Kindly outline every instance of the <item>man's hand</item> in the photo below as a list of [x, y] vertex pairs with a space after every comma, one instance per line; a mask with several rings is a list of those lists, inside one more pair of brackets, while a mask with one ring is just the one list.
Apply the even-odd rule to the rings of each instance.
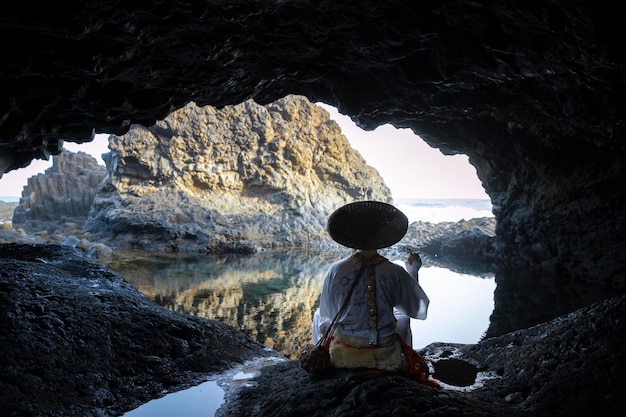
[[418, 272], [422, 265], [422, 261], [421, 258], [417, 252], [409, 251], [409, 255], [407, 261], [405, 261], [405, 267], [407, 271], [414, 279], [418, 280]]
[[410, 251], [408, 258], [408, 263], [413, 266], [413, 262], [417, 261], [419, 266], [421, 266], [422, 262], [420, 255], [418, 253]]

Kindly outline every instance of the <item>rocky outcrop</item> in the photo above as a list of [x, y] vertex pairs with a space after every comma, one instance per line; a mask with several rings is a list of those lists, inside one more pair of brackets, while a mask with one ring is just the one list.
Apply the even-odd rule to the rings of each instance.
[[324, 231], [328, 215], [342, 205], [355, 200], [371, 199], [391, 202], [390, 191], [376, 170], [366, 164], [364, 160], [350, 145], [338, 126], [324, 109], [299, 96], [288, 96], [264, 107], [251, 101], [218, 109], [209, 106], [199, 107], [192, 103], [149, 128], [135, 126], [124, 136], [110, 138], [106, 184], [96, 197], [85, 229], [94, 233], [112, 246], [123, 248], [140, 248], [154, 251], [251, 252], [262, 248], [335, 246]]
[[404, 238], [395, 245], [380, 252], [388, 256], [394, 255], [400, 259], [404, 259], [408, 250], [417, 251], [426, 262], [433, 266], [439, 266], [465, 274], [470, 273], [477, 276], [492, 276], [497, 269], [498, 262], [496, 246], [496, 219], [484, 217], [454, 222], [444, 222], [434, 223], [419, 221], [411, 223]]
[[43, 173], [30, 177], [22, 192], [22, 196], [18, 205], [15, 210], [12, 221], [14, 228], [21, 227], [28, 231], [48, 230], [53, 233], [58, 223], [76, 222], [81, 226], [85, 221], [99, 186], [105, 175], [105, 167], [101, 165], [91, 156], [83, 152], [75, 153], [67, 150], [53, 157], [53, 165]]
[[445, 257], [449, 260], [495, 263], [496, 259], [495, 236], [496, 222], [494, 218], [483, 217], [455, 222], [444, 222], [434, 223], [419, 221], [410, 224], [404, 237], [397, 245], [401, 247], [410, 247], [418, 249], [420, 253], [436, 257]]
[[263, 2], [251, 8], [247, 2], [225, 1], [165, 4], [159, 0], [120, 5], [118, 1], [74, 4], [70, 23], [64, 9], [51, 6], [32, 10], [18, 5], [0, 16], [0, 34], [7, 39], [18, 36], [26, 45], [8, 45], [4, 55], [12, 57], [1, 64], [0, 172], [12, 170], [61, 151], [60, 140], [91, 141], [94, 131], [122, 135], [137, 123], [148, 127], [190, 102], [220, 108], [253, 99], [262, 105], [293, 93], [335, 106], [368, 130], [386, 123], [409, 129], [446, 154], [467, 154], [492, 201], [498, 222], [497, 245], [499, 259], [508, 264], [614, 286], [625, 281], [626, 223], [624, 183], [626, 179], [624, 136], [626, 54], [620, 41], [626, 24], [623, 14], [615, 12], [614, 2], [574, 0], [539, 2], [515, 0], [504, 3], [351, 0], [333, 4], [313, 2]]
[[99, 186], [105, 175], [105, 167], [101, 165], [91, 156], [83, 152], [74, 153], [67, 150], [53, 158], [53, 165], [44, 172], [29, 178], [19, 203], [14, 210], [11, 223], [0, 232], [0, 243], [43, 243], [60, 244], [78, 248], [93, 259], [105, 259], [111, 257], [112, 249], [97, 240], [93, 234], [83, 231], [83, 226]]
[[[217, 414], [221, 417], [246, 415], [247, 410], [255, 409], [254, 416], [295, 417], [305, 414], [315, 417], [330, 415], [355, 416], [403, 415], [444, 417], [465, 415], [472, 416], [502, 416], [567, 417], [597, 415], [617, 417], [623, 414], [622, 396], [626, 394], [626, 386], [621, 375], [626, 369], [624, 348], [626, 326], [623, 316], [626, 311], [626, 299], [622, 296], [584, 308], [558, 319], [529, 329], [482, 341], [474, 345], [455, 345], [439, 343], [428, 346], [420, 352], [434, 368], [433, 377], [442, 379], [444, 390], [436, 390], [401, 376], [389, 374], [377, 375], [362, 371], [341, 370], [326, 377], [312, 377], [301, 370], [297, 362], [288, 362], [265, 368], [253, 383], [231, 396]], [[475, 365], [474, 376], [465, 370]], [[457, 382], [469, 376], [469, 382]], [[276, 381], [290, 381], [282, 385]]]
[[[21, 42], [5, 42], [0, 70], [0, 172], [6, 172], [61, 151], [60, 140], [91, 141], [94, 131], [124, 135], [133, 124], [150, 126], [191, 101], [220, 108], [253, 98], [258, 103], [269, 103], [288, 94], [300, 94], [336, 106], [368, 130], [384, 123], [409, 128], [443, 153], [468, 155], [493, 203], [496, 217], [498, 260], [514, 271], [530, 269], [528, 280], [515, 275], [498, 282], [498, 288], [511, 288], [511, 307], [525, 311], [553, 303], [554, 296], [567, 298], [575, 282], [588, 281], [614, 292], [626, 289], [626, 208], [624, 128], [626, 56], [622, 41], [626, 15], [616, 12], [614, 2], [577, 0], [484, 2], [439, 2], [356, 0], [337, 2], [261, 2], [215, 1], [209, 2], [74, 2], [70, 14], [56, 3], [43, 3], [34, 8], [27, 2], [15, 2], [0, 15], [0, 36]], [[623, 328], [597, 336], [599, 343], [619, 340], [617, 349], [606, 351], [599, 346], [570, 353], [585, 358], [596, 350], [608, 356], [621, 352]], [[557, 331], [544, 338], [518, 339], [512, 349], [559, 338]], [[541, 291], [546, 271], [558, 282], [555, 292], [546, 294]], [[622, 383], [623, 376], [611, 374], [586, 388]], [[569, 398], [589, 415], [584, 406], [587, 392], [572, 392]], [[597, 369], [576, 362], [581, 368], [580, 381]], [[590, 398], [587, 405], [616, 405], [611, 396], [600, 402]], [[352, 405], [376, 391], [354, 392]], [[604, 324], [617, 325], [624, 322], [616, 319]], [[605, 361], [601, 369], [614, 370]]]
[[484, 416], [587, 417], [591, 415], [622, 416], [626, 384], [623, 377], [626, 363], [626, 300], [623, 296], [602, 301], [549, 322], [470, 345], [432, 344], [420, 352], [433, 366], [435, 377], [445, 384], [441, 392], [399, 375], [366, 373], [361, 371], [338, 371], [323, 378], [313, 377], [301, 370], [297, 361], [290, 361], [246, 337], [233, 327], [206, 319], [174, 313], [159, 307], [105, 267], [91, 262], [79, 251], [60, 245], [0, 245], [0, 345], [4, 348], [0, 357], [0, 399], [5, 417], [30, 416], [90, 417], [122, 414], [149, 400], [214, 378], [220, 373], [258, 358], [275, 359], [280, 363], [266, 367], [250, 383], [224, 387], [227, 395], [218, 415], [222, 417], [247, 415], [281, 417], [340, 415], [344, 416], [415, 415], [442, 416], [459, 415]]

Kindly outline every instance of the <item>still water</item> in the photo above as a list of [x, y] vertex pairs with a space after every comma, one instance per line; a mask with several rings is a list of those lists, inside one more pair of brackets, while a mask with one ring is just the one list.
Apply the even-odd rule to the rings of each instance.
[[[136, 252], [118, 252], [109, 267], [125, 278], [147, 296], [167, 309], [227, 323], [243, 331], [253, 339], [284, 354], [288, 358], [295, 358], [299, 347], [309, 341], [311, 332], [311, 318], [318, 304], [324, 276], [330, 264], [340, 257], [310, 252], [289, 252], [240, 256], [235, 255], [206, 257], [182, 256]], [[413, 344], [417, 350], [433, 342], [477, 343], [488, 329], [490, 316], [494, 307], [495, 279], [491, 276], [481, 277], [463, 274], [440, 267], [429, 266], [427, 261], [420, 271], [420, 283], [431, 301], [427, 320], [412, 320]], [[390, 259], [402, 265], [404, 260]]]
[[[157, 303], [173, 311], [225, 322], [243, 331], [253, 339], [280, 352], [288, 358], [294, 359], [299, 348], [310, 340], [312, 315], [318, 305], [324, 276], [328, 267], [342, 256], [333, 256], [310, 252], [289, 252], [240, 256], [191, 256], [159, 254], [140, 252], [116, 252], [114, 259], [108, 266]], [[414, 348], [420, 349], [433, 342], [476, 343], [483, 337], [488, 328], [494, 307], [495, 280], [493, 275], [480, 276], [458, 273], [442, 267], [430, 266], [427, 261], [420, 271], [420, 283], [431, 300], [427, 320], [411, 320]], [[224, 401], [224, 391], [217, 381], [209, 381], [200, 385], [153, 400], [125, 414], [124, 417], [172, 417], [183, 415], [190, 417], [212, 417]], [[404, 259], [389, 259], [403, 266]]]

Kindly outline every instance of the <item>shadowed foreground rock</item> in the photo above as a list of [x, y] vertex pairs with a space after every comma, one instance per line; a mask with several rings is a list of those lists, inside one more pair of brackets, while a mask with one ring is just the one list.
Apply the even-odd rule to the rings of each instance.
[[626, 394], [626, 384], [622, 378], [626, 373], [626, 353], [623, 347], [626, 340], [626, 298], [617, 297], [580, 310], [544, 324], [471, 345], [431, 344], [421, 352], [435, 367], [436, 378], [437, 361], [456, 359], [476, 365], [479, 371], [476, 383], [465, 388], [444, 384], [443, 391], [428, 387], [399, 375], [373, 375], [358, 371], [341, 370], [325, 378], [312, 377], [300, 369], [298, 362], [293, 361], [266, 368], [253, 386], [244, 388], [217, 412], [220, 417], [230, 417], [246, 415], [281, 417], [307, 416], [312, 417], [335, 416], [340, 417], [375, 416], [530, 416], [622, 416], [626, 409], [621, 400]]
[[91, 262], [78, 250], [60, 245], [28, 245], [0, 244], [0, 343], [3, 348], [0, 358], [0, 401], [3, 416], [95, 416], [118, 415], [168, 391], [175, 391], [206, 380], [211, 373], [219, 372], [256, 357], [280, 355], [251, 340], [241, 332], [221, 323], [174, 313], [155, 304], [123, 279], [106, 268]]
[[[3, 350], [0, 360], [0, 400], [3, 416], [108, 416], [119, 415], [149, 400], [211, 379], [213, 375], [255, 358], [282, 356], [252, 341], [241, 332], [221, 323], [171, 312], [151, 302], [123, 279], [102, 266], [91, 262], [79, 251], [64, 246], [0, 244], [0, 340]], [[287, 361], [266, 368], [248, 387], [227, 390], [226, 402], [218, 412], [223, 417], [251, 415], [280, 417], [311, 416], [513, 416], [517, 415], [550, 416], [619, 416], [625, 411], [621, 400], [626, 394], [626, 349], [626, 299], [622, 296], [598, 303], [541, 325], [483, 341], [475, 345], [431, 344], [421, 352], [434, 364], [436, 378], [440, 361], [455, 359], [475, 365], [479, 371], [476, 383], [462, 388], [444, 385], [446, 389], [438, 391], [398, 375], [371, 375], [356, 371], [340, 371], [325, 378], [315, 378], [301, 370], [297, 361]]]

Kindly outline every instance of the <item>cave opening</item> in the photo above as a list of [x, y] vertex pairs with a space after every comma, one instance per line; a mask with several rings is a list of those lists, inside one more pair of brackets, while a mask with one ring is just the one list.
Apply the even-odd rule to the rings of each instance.
[[320, 103], [316, 103], [328, 111], [332, 119], [336, 121], [354, 149], [361, 153], [367, 163], [377, 169], [391, 189], [394, 200], [417, 199], [490, 199], [477, 175], [475, 168], [470, 164], [467, 156], [459, 154], [455, 155], [446, 155], [429, 145], [409, 129], [399, 129], [389, 124], [383, 125], [372, 131], [366, 131], [360, 128], [347, 116], [343, 115], [334, 107]]

